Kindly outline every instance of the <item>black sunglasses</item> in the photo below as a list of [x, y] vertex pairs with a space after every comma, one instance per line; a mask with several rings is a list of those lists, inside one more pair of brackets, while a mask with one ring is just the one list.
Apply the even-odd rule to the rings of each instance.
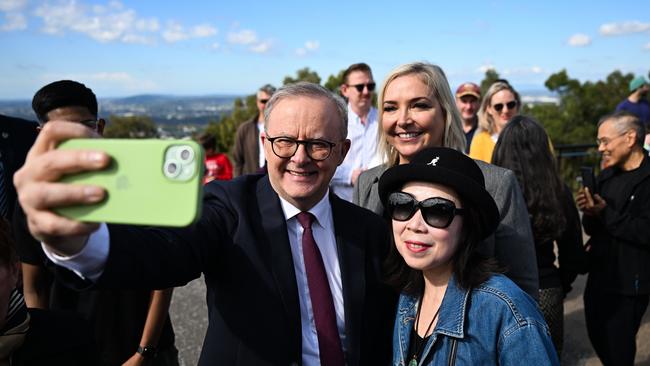
[[258, 100], [261, 104], [265, 104], [270, 100], [268, 99], [258, 99]]
[[492, 106], [497, 112], [501, 112], [504, 107], [504, 105], [510, 110], [514, 109], [517, 105], [517, 101], [516, 100], [512, 100], [512, 101], [505, 103], [498, 103]]
[[375, 90], [376, 84], [374, 83], [368, 83], [366, 84], [362, 84], [350, 85], [348, 86], [353, 87], [360, 93], [362, 93], [364, 89], [364, 87], [367, 87], [369, 92], [373, 92]]
[[451, 201], [440, 197], [432, 197], [418, 202], [411, 194], [403, 192], [393, 192], [388, 196], [387, 210], [392, 219], [398, 221], [407, 221], [420, 209], [425, 222], [430, 226], [437, 228], [445, 228], [449, 226], [456, 215], [460, 215], [464, 214], [465, 210], [460, 208], [456, 208], [455, 204]]

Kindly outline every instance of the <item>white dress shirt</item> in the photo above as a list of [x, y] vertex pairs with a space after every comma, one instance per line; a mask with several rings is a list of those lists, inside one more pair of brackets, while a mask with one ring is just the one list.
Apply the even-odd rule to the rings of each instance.
[[264, 122], [259, 122], [258, 120], [257, 124], [258, 134], [258, 167], [264, 167], [264, 166], [266, 162], [264, 148], [261, 138], [261, 135], [264, 130]]
[[[316, 366], [320, 365], [318, 341], [302, 250], [302, 238], [303, 230], [296, 216], [301, 211], [280, 197], [282, 209], [286, 220], [299, 298], [302, 339], [302, 363], [306, 366]], [[313, 235], [322, 257], [335, 308], [337, 326], [342, 344], [345, 352], [345, 318], [341, 274], [334, 231], [332, 211], [328, 192], [310, 211], [316, 218], [312, 224]], [[86, 245], [82, 251], [72, 257], [65, 257], [53, 254], [45, 244], [41, 244], [48, 258], [56, 264], [70, 269], [82, 278], [96, 281], [102, 274], [108, 257], [110, 244], [110, 236], [106, 224], [101, 224], [99, 229], [91, 234]]]
[[355, 169], [369, 169], [381, 164], [382, 162], [377, 153], [378, 113], [377, 108], [371, 107], [365, 124], [361, 123], [361, 119], [348, 104], [348, 138], [351, 142], [351, 146], [344, 161], [337, 169], [330, 185], [333, 192], [343, 199], [351, 202], [353, 197], [353, 188], [351, 179], [352, 173]]

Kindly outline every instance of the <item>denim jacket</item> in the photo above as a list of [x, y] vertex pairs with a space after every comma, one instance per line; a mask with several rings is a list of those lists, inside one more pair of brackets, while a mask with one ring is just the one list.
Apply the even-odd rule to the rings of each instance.
[[[456, 354], [455, 365], [560, 365], [550, 337], [549, 330], [534, 300], [503, 275], [494, 274], [490, 279], [470, 291], [459, 287], [454, 276], [451, 277], [442, 302], [436, 327], [426, 343], [418, 365], [449, 365], [453, 347]], [[393, 337], [393, 365], [407, 365], [410, 360], [408, 354], [410, 338], [418, 306], [418, 298], [404, 294], [400, 295]]]

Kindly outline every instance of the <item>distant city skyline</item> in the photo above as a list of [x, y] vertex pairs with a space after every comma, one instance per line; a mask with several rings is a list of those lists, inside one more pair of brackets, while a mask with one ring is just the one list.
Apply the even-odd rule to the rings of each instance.
[[416, 1], [401, 3], [383, 1], [347, 2], [336, 0], [321, 2], [190, 1], [186, 2], [57, 0], [0, 0], [0, 46], [3, 52], [0, 62], [0, 100], [30, 99], [38, 88], [54, 80], [71, 79], [85, 83], [101, 98], [149, 94], [190, 95], [247, 95], [263, 84], [270, 83], [279, 86], [285, 77], [304, 67], [316, 71], [323, 80], [354, 62], [367, 62], [373, 69], [378, 84], [390, 70], [402, 63], [424, 60], [440, 65], [446, 71], [452, 90], [464, 81], [481, 82], [486, 69], [493, 68], [520, 90], [542, 90], [544, 81], [552, 74], [566, 68], [570, 77], [582, 80], [603, 80], [613, 70], [647, 76], [650, 69], [650, 17], [646, 1], [586, 1], [554, 2], [490, 1], [444, 2]]

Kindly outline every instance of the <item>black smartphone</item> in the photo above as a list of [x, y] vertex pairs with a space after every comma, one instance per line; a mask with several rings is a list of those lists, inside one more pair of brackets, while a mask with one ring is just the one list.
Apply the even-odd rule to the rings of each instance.
[[582, 183], [583, 187], [588, 188], [591, 195], [598, 193], [596, 180], [593, 167], [584, 166], [580, 168]]

